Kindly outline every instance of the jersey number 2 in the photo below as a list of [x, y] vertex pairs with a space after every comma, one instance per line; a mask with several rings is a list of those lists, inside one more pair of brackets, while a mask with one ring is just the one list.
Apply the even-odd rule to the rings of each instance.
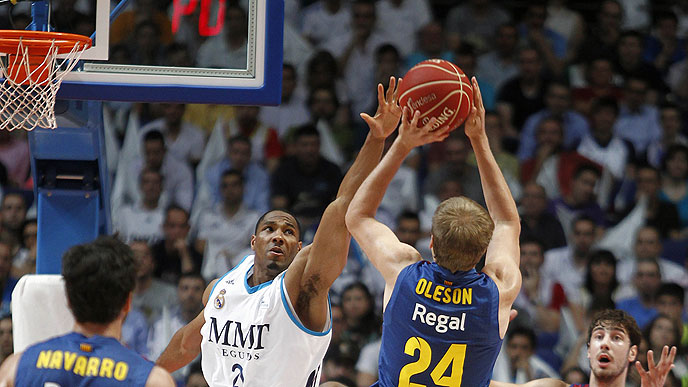
[[[433, 369], [430, 374], [431, 378], [437, 386], [460, 386], [461, 384], [466, 350], [466, 344], [452, 344], [442, 357], [438, 363]], [[427, 387], [424, 385], [410, 382], [411, 376], [424, 372], [429, 368], [432, 357], [432, 350], [427, 341], [420, 337], [411, 337], [406, 341], [404, 353], [414, 357], [417, 350], [419, 353], [419, 357], [417, 361], [406, 365], [400, 370], [398, 387]], [[451, 371], [449, 375], [445, 375], [446, 371], [451, 365]]]

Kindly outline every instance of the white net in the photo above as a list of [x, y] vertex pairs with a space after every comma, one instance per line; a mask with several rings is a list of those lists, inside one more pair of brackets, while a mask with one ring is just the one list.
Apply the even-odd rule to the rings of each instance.
[[30, 56], [31, 48], [20, 39], [15, 54], [8, 53], [0, 62], [0, 75], [4, 78], [0, 86], [0, 130], [5, 129], [11, 131], [15, 129], [31, 130], [37, 127], [53, 129], [57, 127], [54, 110], [56, 95], [63, 78], [76, 66], [81, 55], [87, 46], [80, 42], [76, 42], [69, 53], [64, 54], [60, 66], [56, 65], [59, 48], [53, 40], [44, 58], [40, 56]]

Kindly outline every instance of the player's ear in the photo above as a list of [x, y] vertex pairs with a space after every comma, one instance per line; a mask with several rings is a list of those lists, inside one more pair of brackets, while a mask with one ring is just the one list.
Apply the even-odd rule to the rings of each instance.
[[256, 238], [255, 234], [251, 236], [251, 241], [250, 243], [251, 249], [255, 251], [254, 246]]
[[298, 250], [300, 251], [302, 248], [302, 243], [304, 242], [300, 241], [298, 243]]
[[637, 357], [638, 352], [638, 348], [637, 345], [632, 345], [629, 351], [628, 357], [628, 361], [631, 362], [635, 361]]

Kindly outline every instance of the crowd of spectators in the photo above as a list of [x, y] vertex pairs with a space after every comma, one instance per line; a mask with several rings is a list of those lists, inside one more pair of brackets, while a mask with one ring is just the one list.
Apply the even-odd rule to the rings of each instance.
[[[199, 313], [204, 286], [250, 254], [250, 241], [257, 218], [269, 208], [285, 208], [301, 219], [303, 243], [309, 243], [324, 208], [334, 197], [342, 177], [368, 130], [357, 114], [376, 110], [376, 84], [401, 75], [420, 60], [437, 57], [453, 61], [470, 76], [477, 76], [487, 109], [486, 128], [492, 149], [517, 202], [522, 219], [521, 253], [522, 291], [514, 305], [519, 313], [510, 328], [493, 374], [496, 380], [522, 383], [538, 377], [560, 377], [572, 384], [586, 381], [590, 370], [584, 351], [588, 319], [599, 309], [619, 307], [634, 316], [645, 333], [639, 357], [666, 344], [679, 346], [679, 356], [666, 385], [688, 384], [688, 315], [684, 300], [688, 284], [686, 252], [688, 247], [688, 0], [518, 1], [462, 0], [286, 0], [282, 104], [276, 107], [166, 104], [105, 103], [109, 169], [114, 181], [111, 195], [114, 232], [131, 246], [140, 265], [132, 311], [123, 328], [123, 342], [153, 360], [159, 355], [175, 331]], [[247, 1], [227, 1], [225, 27], [214, 36], [200, 36], [197, 12], [182, 17], [172, 31], [172, 0], [135, 0], [111, 27], [111, 63], [232, 68], [247, 66]], [[413, 151], [390, 184], [377, 217], [430, 260], [429, 230], [435, 206], [448, 197], [462, 195], [484, 204], [476, 162], [465, 136], [457, 129], [446, 141]], [[323, 366], [323, 380], [337, 380], [350, 386], [368, 386], [377, 379], [383, 279], [353, 241], [346, 269], [331, 289], [333, 338]], [[35, 271], [36, 225], [26, 133], [0, 131], [0, 356], [7, 356], [7, 328], [11, 291], [19, 276]], [[89, 5], [79, 0], [53, 0], [55, 25], [89, 35]], [[174, 374], [180, 385], [203, 386], [196, 364]], [[20, 12], [12, 18], [17, 29], [30, 19]], [[640, 384], [632, 367], [629, 384]]]

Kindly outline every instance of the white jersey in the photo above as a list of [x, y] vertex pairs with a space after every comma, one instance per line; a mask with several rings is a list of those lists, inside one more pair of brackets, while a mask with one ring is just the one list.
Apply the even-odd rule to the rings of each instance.
[[252, 387], [314, 387], [319, 385], [322, 360], [327, 350], [331, 337], [331, 319], [329, 315], [326, 332], [314, 332], [304, 327], [296, 317], [283, 282], [285, 271], [273, 280], [254, 287], [249, 286], [247, 280], [253, 272], [254, 255], [250, 255], [219, 279], [213, 288], [204, 311], [205, 322], [201, 330], [203, 338], [201, 346], [202, 369], [209, 386]]

